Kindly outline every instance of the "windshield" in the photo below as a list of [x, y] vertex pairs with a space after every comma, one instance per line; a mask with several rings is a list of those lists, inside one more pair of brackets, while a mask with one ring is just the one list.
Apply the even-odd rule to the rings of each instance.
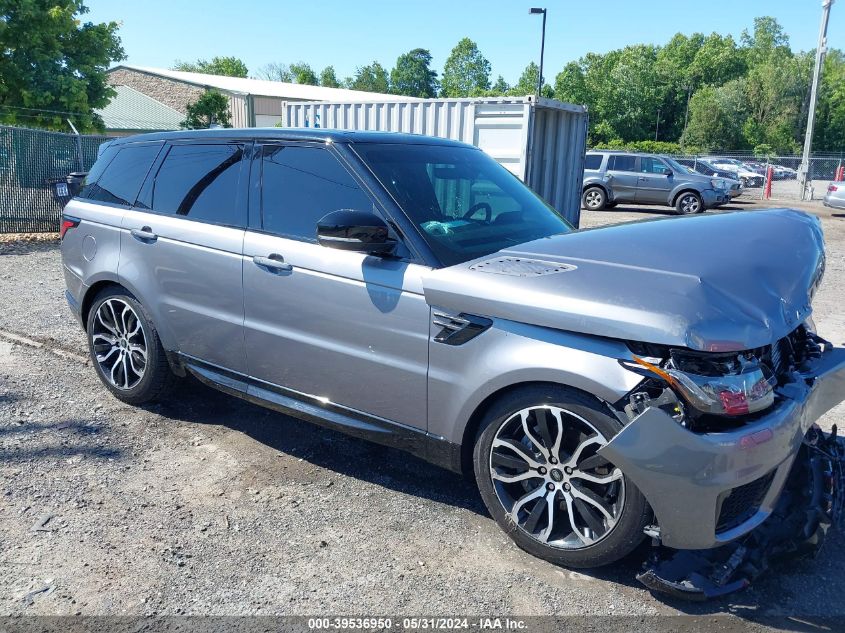
[[449, 266], [487, 255], [510, 246], [572, 230], [566, 220], [508, 171], [484, 152], [470, 147], [412, 144], [359, 144], [355, 149], [414, 224], [443, 264]]

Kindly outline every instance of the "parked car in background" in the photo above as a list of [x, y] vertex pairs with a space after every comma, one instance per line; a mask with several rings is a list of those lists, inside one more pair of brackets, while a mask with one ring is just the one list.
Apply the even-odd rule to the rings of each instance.
[[828, 187], [826, 194], [823, 200], [824, 205], [828, 207], [840, 209], [845, 209], [845, 183], [841, 182], [837, 183], [831, 183]]
[[796, 179], [798, 174], [797, 170], [786, 166], [780, 165], [773, 165], [774, 171], [774, 178], [779, 180]]
[[741, 161], [737, 159], [723, 158], [708, 158], [706, 161], [716, 168], [734, 172], [734, 178], [740, 180], [746, 188], [751, 188], [762, 187], [765, 181], [764, 176], [755, 172], [752, 168], [746, 165]]
[[731, 199], [737, 198], [744, 193], [745, 188], [741, 181], [737, 180], [734, 172], [717, 168], [703, 160], [679, 158], [674, 160], [680, 164], [697, 173], [714, 178], [720, 178], [724, 179], [727, 185], [727, 190]]
[[[483, 150], [456, 141], [413, 135], [338, 130], [223, 129], [135, 135], [112, 143], [91, 169], [81, 193], [64, 208], [61, 248], [68, 304], [86, 332], [92, 369], [113, 396], [133, 406], [167, 398], [176, 376], [192, 376], [226, 393], [345, 433], [405, 450], [474, 479], [489, 513], [520, 548], [556, 564], [589, 568], [620, 560], [647, 538], [675, 549], [709, 549], [742, 538], [772, 515], [813, 421], [844, 399], [845, 353], [814, 335], [810, 303], [824, 271], [824, 244], [819, 218], [788, 209], [688, 217], [579, 231]], [[710, 178], [685, 174], [672, 161], [655, 156], [595, 152], [590, 157], [613, 187], [676, 203], [680, 213], [693, 213], [718, 196]], [[326, 441], [321, 461], [344, 458]]]
[[727, 181], [720, 178], [712, 178], [692, 172], [669, 157], [650, 154], [639, 154], [607, 150], [593, 150], [586, 153], [582, 201], [582, 209], [597, 210], [615, 207], [618, 203], [661, 205], [673, 207], [678, 214], [699, 213], [729, 201]]

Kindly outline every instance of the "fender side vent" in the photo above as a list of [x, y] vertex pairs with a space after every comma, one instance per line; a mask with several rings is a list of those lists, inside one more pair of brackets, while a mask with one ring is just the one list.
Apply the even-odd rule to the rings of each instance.
[[433, 324], [442, 330], [434, 337], [434, 341], [456, 346], [461, 345], [474, 338], [492, 326], [492, 320], [474, 315], [464, 313], [454, 316], [441, 312], [433, 312]]
[[522, 277], [530, 277], [574, 271], [576, 266], [527, 258], [511, 257], [501, 257], [473, 264], [469, 269], [474, 271]]

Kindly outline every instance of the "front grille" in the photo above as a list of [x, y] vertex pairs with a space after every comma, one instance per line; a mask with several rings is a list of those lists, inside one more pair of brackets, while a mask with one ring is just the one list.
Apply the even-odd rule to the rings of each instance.
[[720, 533], [735, 528], [752, 517], [758, 510], [773, 481], [775, 470], [747, 484], [731, 489], [723, 499], [717, 521], [716, 532]]

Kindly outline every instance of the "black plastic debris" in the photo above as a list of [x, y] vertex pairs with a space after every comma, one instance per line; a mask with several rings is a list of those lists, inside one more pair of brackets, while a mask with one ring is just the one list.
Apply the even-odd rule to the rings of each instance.
[[815, 424], [808, 432], [787, 480], [777, 505], [771, 516], [757, 528], [741, 539], [721, 547], [709, 550], [673, 550], [657, 546], [637, 579], [652, 591], [679, 599], [701, 601], [716, 598], [744, 589], [773, 565], [788, 559], [815, 556], [822, 546], [828, 530], [832, 528], [845, 529], [845, 441], [837, 436], [836, 426], [828, 437]]

